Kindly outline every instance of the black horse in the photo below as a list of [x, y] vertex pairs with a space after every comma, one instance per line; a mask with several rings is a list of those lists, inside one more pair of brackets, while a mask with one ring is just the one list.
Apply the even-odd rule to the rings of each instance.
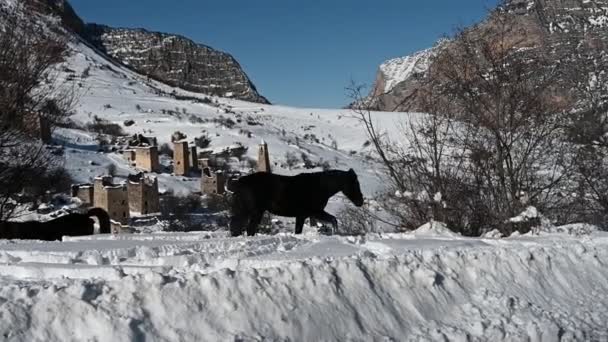
[[324, 222], [331, 223], [336, 228], [338, 223], [335, 217], [324, 211], [330, 197], [341, 191], [357, 206], [362, 206], [364, 202], [357, 176], [354, 170], [345, 171], [333, 170], [314, 173], [305, 173], [294, 176], [284, 176], [268, 173], [256, 173], [240, 178], [231, 186], [234, 193], [230, 226], [231, 234], [237, 236], [242, 234], [243, 227], [247, 225], [247, 234], [251, 236], [255, 235], [259, 224], [265, 211], [281, 216], [296, 217], [296, 223], [295, 234], [301, 234], [304, 222], [308, 217]]
[[100, 208], [94, 208], [89, 210], [86, 214], [74, 213], [70, 214], [45, 222], [34, 221], [20, 222], [0, 222], [0, 239], [44, 240], [49, 241], [61, 240], [63, 236], [81, 236], [94, 234], [94, 221], [89, 217], [94, 216], [99, 220], [100, 228], [100, 233], [108, 235], [111, 231], [110, 219], [108, 213], [104, 210]]

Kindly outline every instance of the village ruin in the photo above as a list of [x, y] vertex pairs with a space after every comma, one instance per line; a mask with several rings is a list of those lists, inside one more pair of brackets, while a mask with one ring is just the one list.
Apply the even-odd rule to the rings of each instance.
[[138, 215], [143, 215], [160, 212], [158, 184], [158, 178], [141, 173], [137, 175], [129, 176], [128, 181], [118, 184], [113, 184], [113, 176], [102, 176], [95, 178], [93, 184], [80, 184], [72, 186], [72, 197], [80, 199], [83, 205], [89, 207], [98, 207], [107, 211], [112, 221], [120, 223], [122, 225], [128, 225], [131, 214]]

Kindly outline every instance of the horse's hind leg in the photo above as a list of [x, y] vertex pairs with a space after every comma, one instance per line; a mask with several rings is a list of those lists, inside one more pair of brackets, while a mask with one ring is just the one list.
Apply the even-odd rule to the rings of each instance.
[[304, 222], [306, 218], [307, 217], [296, 217], [296, 221], [295, 234], [302, 234]]
[[333, 229], [332, 234], [336, 232], [337, 230], [338, 223], [336, 217], [324, 211], [315, 215], [314, 216], [317, 220], [331, 224]]
[[247, 228], [247, 235], [250, 236], [254, 236], [257, 232], [258, 227], [262, 219], [264, 211], [261, 212], [256, 212], [250, 216], [250, 219]]

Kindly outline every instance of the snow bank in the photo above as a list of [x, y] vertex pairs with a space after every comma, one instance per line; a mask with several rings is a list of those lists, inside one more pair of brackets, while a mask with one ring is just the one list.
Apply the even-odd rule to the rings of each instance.
[[412, 230], [412, 234], [418, 236], [433, 236], [454, 237], [459, 236], [459, 235], [450, 230], [445, 223], [434, 221], [425, 224], [413, 231]]
[[[26, 278], [15, 279], [15, 272], [0, 268], [0, 334], [11, 341], [56, 340], [94, 340], [102, 341], [135, 340], [171, 341], [180, 340], [411, 340], [528, 340], [532, 341], [575, 340], [601, 340], [607, 338], [608, 302], [608, 236], [599, 234], [596, 239], [581, 241], [563, 236], [555, 239], [535, 238], [501, 240], [377, 237], [358, 238], [324, 237], [260, 237], [250, 240], [204, 235], [209, 245], [193, 248], [196, 234], [176, 234], [173, 242], [169, 233], [120, 238], [123, 243], [131, 243], [134, 248], [151, 248], [145, 244], [156, 241], [174, 254], [197, 255], [208, 263], [157, 268], [141, 266], [157, 264], [163, 253], [149, 253], [144, 257], [133, 255], [114, 260], [123, 264], [93, 266], [57, 262], [72, 273], [55, 278], [33, 273]], [[100, 251], [121, 249], [111, 240], [97, 237], [89, 242], [82, 240], [61, 244], [12, 244], [0, 246], [6, 253], [38, 247], [39, 253], [55, 254], [61, 251], [95, 248]], [[31, 270], [33, 266], [14, 260], [5, 263]], [[128, 269], [135, 259], [142, 261], [136, 273]], [[239, 245], [257, 252], [249, 255], [239, 252]], [[215, 253], [224, 253], [218, 259], [208, 258]], [[54, 266], [37, 266], [50, 272]], [[285, 247], [292, 240], [294, 248]], [[233, 253], [221, 252], [232, 248]]]

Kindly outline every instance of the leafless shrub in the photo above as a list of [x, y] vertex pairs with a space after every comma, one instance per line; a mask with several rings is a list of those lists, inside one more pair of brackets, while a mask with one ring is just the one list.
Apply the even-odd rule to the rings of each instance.
[[171, 142], [174, 142], [182, 140], [187, 138], [187, 136], [183, 133], [179, 131], [177, 131], [173, 133], [171, 137]]
[[361, 208], [357, 208], [347, 204], [336, 216], [339, 222], [337, 229], [333, 234], [342, 235], [364, 235], [368, 233], [376, 231], [376, 222], [367, 212], [367, 210]]
[[101, 118], [95, 115], [93, 118], [93, 121], [87, 124], [87, 129], [92, 132], [105, 135], [114, 136], [125, 136], [126, 134], [123, 129], [120, 125]]
[[241, 167], [245, 168], [246, 169], [256, 170], [258, 165], [257, 159], [246, 157], [242, 159], [241, 160]]
[[466, 235], [479, 236], [489, 227], [497, 228], [505, 235], [509, 235], [514, 227], [507, 223], [509, 218], [518, 215], [528, 205], [534, 205], [548, 217], [555, 218], [565, 204], [559, 195], [560, 188], [567, 185], [572, 173], [573, 161], [569, 153], [569, 143], [564, 139], [565, 125], [564, 101], [554, 87], [557, 66], [545, 56], [522, 48], [526, 44], [525, 40], [512, 39], [515, 28], [509, 17], [500, 17], [494, 26], [483, 31], [463, 30], [458, 32], [449, 48], [442, 51], [432, 62], [428, 77], [418, 90], [416, 98], [418, 108], [422, 107], [429, 114], [417, 122], [413, 121], [403, 126], [404, 144], [385, 135], [374, 122], [366, 99], [361, 96], [359, 87], [351, 87], [352, 95], [358, 105], [355, 109], [356, 115], [364, 125], [377, 155], [383, 164], [393, 193], [397, 194], [390, 209], [399, 219], [399, 226], [412, 229], [432, 219], [445, 221], [451, 229]]
[[312, 169], [316, 167], [317, 165], [309, 158], [307, 154], [303, 152], [302, 154], [301, 152], [301, 160], [302, 160], [304, 164], [304, 168], [308, 169]]
[[192, 221], [191, 214], [201, 210], [202, 206], [200, 197], [195, 195], [190, 195], [186, 197], [179, 197], [172, 194], [167, 194], [162, 197], [160, 202], [161, 212], [161, 220], [164, 222], [163, 231], [180, 231], [185, 232], [189, 231], [200, 230], [201, 226]]
[[174, 152], [170, 145], [168, 143], [163, 143], [160, 147], [159, 149], [159, 153], [165, 155], [169, 156], [172, 158], [174, 154]]
[[225, 127], [229, 129], [232, 129], [236, 124], [231, 118], [227, 118], [221, 115], [218, 117], [213, 119], [213, 123], [214, 122], [219, 125]]
[[288, 167], [291, 168], [295, 167], [299, 162], [299, 159], [295, 153], [289, 151], [285, 153], [285, 162]]
[[117, 168], [115, 164], [113, 163], [112, 163], [108, 165], [107, 170], [107, 174], [113, 177], [116, 176]]
[[576, 88], [581, 95], [573, 124], [568, 134], [578, 149], [578, 161], [576, 171], [576, 190], [572, 192], [564, 192], [564, 197], [570, 197], [574, 208], [564, 213], [571, 221], [591, 223], [608, 230], [608, 102], [605, 95], [608, 91], [608, 79], [605, 70], [605, 66], [608, 62], [604, 52], [600, 50], [591, 52], [589, 62], [578, 66], [573, 72], [584, 75], [589, 75], [589, 79], [578, 84]]
[[206, 207], [212, 212], [218, 212], [229, 211], [231, 206], [230, 205], [230, 200], [228, 196], [221, 195], [215, 194], [208, 194], [206, 200]]
[[205, 148], [209, 147], [212, 141], [212, 139], [206, 134], [204, 134], [195, 139], [195, 145], [199, 148], [205, 149]]
[[51, 176], [54, 169], [60, 165], [60, 159], [45, 149], [44, 145], [33, 140], [32, 132], [40, 129], [35, 123], [42, 119], [53, 129], [57, 124], [65, 122], [76, 99], [74, 88], [59, 79], [59, 74], [54, 66], [64, 61], [68, 54], [67, 43], [57, 36], [51, 35], [42, 25], [18, 18], [5, 13], [0, 13], [0, 19], [3, 24], [0, 33], [0, 95], [0, 221], [10, 219], [15, 213], [13, 202], [17, 194], [36, 181]]

